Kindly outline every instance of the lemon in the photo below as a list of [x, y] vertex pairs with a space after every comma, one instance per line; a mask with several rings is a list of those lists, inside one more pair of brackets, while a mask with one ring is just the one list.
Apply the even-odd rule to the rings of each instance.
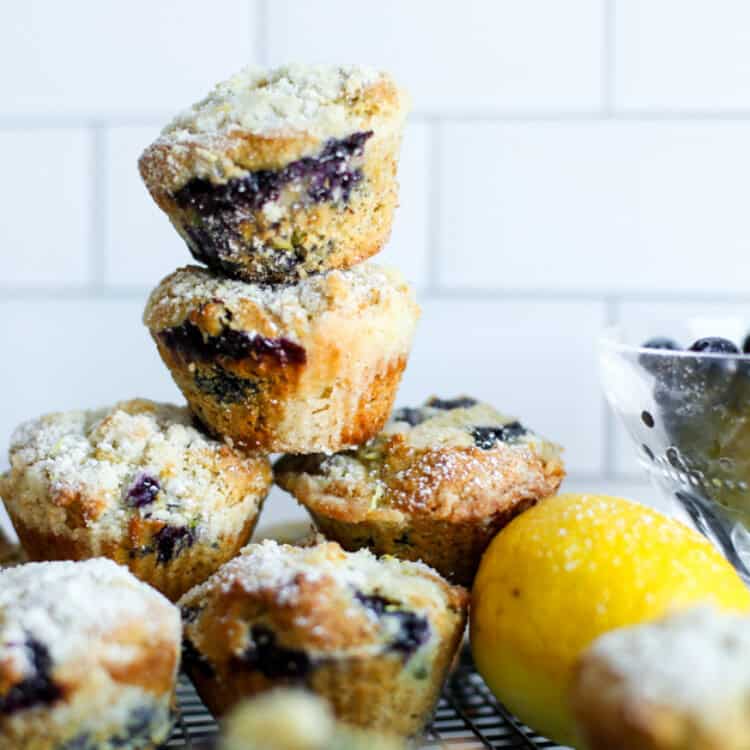
[[655, 619], [674, 609], [705, 601], [723, 609], [750, 610], [750, 593], [729, 563], [700, 535], [679, 522], [628, 500], [604, 496], [562, 495], [548, 499], [516, 518], [494, 539], [483, 558], [473, 589], [471, 617], [471, 646], [477, 668], [499, 700], [534, 729], [563, 744], [576, 744], [567, 695], [575, 662], [585, 647], [601, 634], [612, 629]]

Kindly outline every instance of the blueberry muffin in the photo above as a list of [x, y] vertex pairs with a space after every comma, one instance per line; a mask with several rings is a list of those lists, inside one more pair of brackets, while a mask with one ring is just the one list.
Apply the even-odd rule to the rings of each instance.
[[0, 750], [145, 750], [158, 747], [167, 739], [173, 724], [175, 683], [179, 664], [181, 628], [179, 610], [155, 590], [134, 578], [125, 568], [103, 558], [81, 562], [32, 563], [0, 571]]
[[750, 617], [723, 613], [704, 606], [672, 615], [662, 621], [614, 631], [599, 638], [582, 657], [572, 689], [573, 703], [582, 736], [590, 750], [747, 750], [750, 746]]
[[378, 432], [387, 419], [409, 352], [419, 311], [412, 291], [397, 271], [366, 264], [347, 271], [331, 271], [290, 285], [266, 286], [227, 279], [197, 267], [186, 267], [165, 278], [151, 296], [144, 317], [164, 361], [197, 417], [209, 430], [247, 449], [291, 453], [330, 452], [359, 444]]
[[304, 547], [282, 545], [270, 540], [250, 546], [203, 584], [188, 592], [180, 601], [183, 615], [185, 667], [205, 703], [217, 715], [222, 715], [240, 699], [286, 685], [304, 686], [328, 700], [338, 719], [352, 724], [411, 736], [421, 730], [430, 715], [464, 631], [468, 594], [463, 588], [451, 586], [425, 565], [388, 558], [378, 559], [366, 550], [350, 554], [331, 541]]
[[0, 491], [24, 549], [31, 560], [80, 559], [104, 556], [128, 566], [135, 575], [174, 599], [209, 576], [248, 542], [272, 479], [268, 458], [243, 454], [195, 429], [188, 409], [137, 399], [96, 411], [77, 411], [47, 415], [21, 425], [12, 436], [10, 451], [11, 470], [2, 481]]
[[386, 73], [357, 66], [328, 65], [308, 66], [294, 65], [269, 71], [251, 66], [216, 86], [208, 96], [174, 119], [140, 158], [140, 172], [154, 200], [164, 210], [196, 259], [222, 273], [251, 282], [285, 282], [335, 268], [347, 268], [377, 253], [388, 239], [398, 196], [396, 176], [402, 129], [408, 105], [407, 96]]
[[519, 422], [468, 396], [447, 400], [432, 398], [419, 408], [403, 408], [395, 411], [386, 427], [376, 438], [356, 449], [332, 455], [284, 456], [275, 467], [275, 481], [307, 508], [320, 532], [350, 550], [368, 547], [378, 554], [389, 554], [403, 559], [424, 561], [454, 583], [471, 584], [482, 554], [494, 535], [516, 515], [558, 489], [564, 475], [559, 448], [522, 426]]
[[11, 541], [0, 527], [0, 568], [9, 567], [20, 564], [26, 561], [22, 550], [19, 545]]
[[243, 703], [233, 710], [224, 724], [219, 750], [406, 750], [404, 741], [393, 736], [350, 726], [337, 721], [324, 700], [307, 691], [290, 688], [275, 690]]

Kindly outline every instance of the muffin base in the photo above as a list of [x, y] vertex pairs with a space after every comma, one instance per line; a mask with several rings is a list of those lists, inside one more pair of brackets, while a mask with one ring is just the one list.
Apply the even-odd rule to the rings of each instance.
[[4, 718], [0, 715], [0, 750], [112, 750], [158, 750], [169, 737], [177, 717], [175, 696], [149, 699], [143, 692], [138, 702], [134, 704], [132, 695], [118, 696], [117, 691], [103, 687], [103, 693], [92, 701], [86, 700], [92, 696], [79, 696], [70, 704], [55, 704], [37, 709], [30, 709]]
[[[414, 669], [395, 654], [366, 657], [323, 657], [301, 684], [327, 700], [338, 719], [351, 724], [367, 728], [384, 730], [404, 736], [414, 736], [421, 732], [431, 716], [463, 635], [465, 621], [464, 617], [453, 635], [437, 646], [426, 674]], [[203, 701], [215, 716], [220, 717], [242, 699], [279, 687], [292, 685], [288, 679], [270, 679], [259, 672], [225, 668], [209, 676], [200, 669], [187, 665], [186, 669]], [[420, 665], [424, 662], [417, 654], [414, 658]]]
[[328, 517], [307, 508], [318, 530], [327, 538], [337, 542], [348, 551], [356, 551], [365, 547], [378, 555], [392, 555], [402, 560], [422, 561], [436, 570], [452, 583], [470, 587], [484, 552], [496, 534], [519, 514], [536, 504], [538, 499], [521, 500], [511, 507], [479, 522], [475, 520], [457, 521], [413, 517], [400, 521], [367, 520], [356, 522], [349, 522]]
[[84, 535], [66, 536], [33, 528], [12, 513], [12, 508], [8, 511], [24, 551], [30, 561], [39, 562], [55, 560], [83, 560], [98, 557], [106, 557], [129, 568], [136, 577], [154, 587], [172, 601], [177, 601], [186, 591], [205, 580], [227, 561], [231, 559], [249, 542], [260, 514], [262, 504], [253, 518], [248, 519], [237, 533], [223, 536], [212, 543], [197, 542], [191, 546], [184, 548], [173, 558], [166, 562], [159, 562], [156, 551], [145, 552], [153, 538], [150, 532], [141, 528], [141, 535], [133, 535], [119, 543], [113, 540], [95, 540]]
[[[214, 185], [204, 180], [193, 180], [174, 193], [151, 186], [152, 195], [186, 243], [194, 258], [220, 273], [244, 280], [265, 283], [287, 283], [329, 270], [350, 268], [377, 253], [388, 241], [398, 197], [397, 170], [401, 133], [390, 133], [383, 137], [376, 134], [365, 141], [363, 155], [353, 157], [351, 167], [345, 159], [340, 166], [351, 169], [351, 180], [335, 198], [307, 198], [308, 178], [292, 182], [292, 187], [283, 185], [284, 174], [304, 169], [305, 162], [317, 159], [315, 154], [275, 169], [252, 172], [233, 183]], [[265, 201], [252, 192], [269, 180], [281, 182], [276, 200]], [[322, 143], [320, 152], [336, 152], [335, 145], [349, 140]], [[191, 196], [190, 191], [193, 182], [205, 196]], [[354, 133], [351, 138], [368, 135]], [[341, 179], [338, 172], [331, 177]]]
[[[288, 453], [329, 453], [355, 446], [367, 441], [381, 430], [390, 414], [407, 358], [404, 354], [370, 363], [336, 358], [326, 364], [305, 362], [269, 367], [263, 358], [231, 362], [218, 359], [212, 363], [191, 362], [166, 345], [158, 333], [152, 334], [160, 354], [195, 415], [209, 432], [228, 438], [244, 449]], [[228, 400], [217, 388], [207, 388], [206, 382], [216, 378], [245, 383], [240, 396]], [[316, 367], [317, 373], [310, 374], [310, 367]]]

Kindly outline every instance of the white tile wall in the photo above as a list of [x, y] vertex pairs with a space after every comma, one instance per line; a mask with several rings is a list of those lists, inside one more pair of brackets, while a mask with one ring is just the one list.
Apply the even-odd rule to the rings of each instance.
[[152, 286], [162, 277], [191, 260], [184, 243], [145, 189], [137, 169], [137, 161], [144, 148], [158, 135], [158, 127], [123, 127], [110, 128], [105, 136], [103, 167], [105, 173], [102, 201], [104, 214], [102, 246], [104, 282], [111, 287]]
[[602, 122], [470, 123], [445, 124], [442, 149], [439, 277], [443, 286], [512, 289], [584, 290], [588, 292], [656, 290], [666, 292], [707, 290], [745, 292], [750, 271], [750, 220], [745, 193], [750, 164], [750, 122]]
[[28, 0], [24, 2], [4, 4], [3, 22], [0, 26], [0, 46], [6, 72], [0, 112], [7, 115], [137, 115], [147, 112], [165, 113], [180, 107], [207, 92], [212, 82], [244, 64], [255, 53], [255, 3], [250, 0], [159, 0], [129, 0], [125, 3], [100, 3], [87, 0]]
[[88, 281], [91, 250], [93, 146], [92, 135], [87, 130], [50, 128], [27, 130], [10, 129], [0, 131], [0, 159], [4, 167], [4, 176], [2, 184], [3, 219], [0, 223], [0, 255], [3, 261], [0, 276], [0, 289], [14, 286], [81, 285]]
[[274, 0], [269, 5], [269, 46], [271, 61], [277, 63], [293, 59], [321, 61], [355, 60], [383, 65], [398, 73], [411, 88], [417, 110], [442, 113], [493, 112], [509, 110], [591, 110], [600, 106], [602, 87], [603, 0], [464, 0], [460, 4], [427, 0], [383, 0], [365, 5], [343, 0]]
[[[167, 116], [204, 94], [212, 82], [244, 64], [296, 60], [360, 60], [392, 68], [413, 92], [415, 110], [406, 134], [401, 170], [402, 195], [391, 244], [380, 260], [398, 264], [420, 289], [425, 312], [400, 400], [417, 402], [430, 392], [477, 391], [565, 444], [574, 481], [603, 486], [609, 476], [635, 476], [628, 446], [602, 405], [592, 342], [605, 320], [655, 316], [668, 302], [686, 313], [711, 300], [750, 303], [750, 214], [746, 209], [750, 151], [750, 8], [739, 0], [470, 0], [460, 3], [387, 0], [374, 4], [337, 0], [172, 0], [115, 4], [32, 0], [8, 5], [0, 29], [0, 61], [7, 72], [0, 110], [0, 154], [6, 171], [0, 187], [4, 219], [0, 224], [0, 343], [6, 356], [0, 369], [0, 435], [7, 435], [17, 421], [45, 410], [101, 403], [138, 393], [164, 399], [178, 397], [139, 321], [143, 297], [162, 275], [191, 259], [138, 180], [135, 159]], [[290, 513], [289, 501], [275, 499], [272, 513]]]
[[710, 111], [715, 110], [750, 110], [750, 4], [742, 0], [616, 0], [616, 104], [623, 109], [645, 109]]

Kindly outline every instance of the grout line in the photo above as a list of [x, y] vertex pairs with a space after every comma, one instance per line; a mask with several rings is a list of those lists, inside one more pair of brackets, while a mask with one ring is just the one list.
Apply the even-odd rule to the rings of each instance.
[[98, 285], [52, 287], [48, 286], [17, 288], [4, 288], [0, 285], [0, 304], [7, 301], [40, 301], [44, 300], [55, 301], [113, 301], [145, 299], [151, 290], [146, 287], [120, 287], [108, 286], [102, 283]]
[[258, 62], [261, 66], [268, 66], [270, 57], [269, 32], [269, 9], [268, 0], [256, 0], [256, 11], [255, 18], [256, 26], [254, 30], [255, 42], [257, 51], [256, 54]]
[[428, 176], [428, 189], [426, 219], [428, 223], [427, 227], [426, 238], [428, 244], [427, 251], [427, 282], [425, 287], [422, 291], [425, 296], [429, 297], [431, 293], [439, 288], [440, 280], [440, 257], [442, 248], [440, 225], [442, 191], [441, 186], [442, 164], [443, 129], [442, 123], [438, 121], [431, 124], [429, 133]]
[[[494, 111], [481, 110], [460, 112], [421, 110], [413, 111], [410, 115], [410, 121], [428, 123], [517, 123], [521, 124], [568, 123], [607, 123], [618, 121], [634, 123], [665, 122], [675, 124], [695, 122], [712, 122], [717, 123], [750, 121], [750, 109], [726, 110], [658, 110], [618, 109], [610, 113], [599, 110], [565, 111], [514, 111], [510, 110]], [[109, 114], [105, 112], [85, 112], [71, 115], [0, 115], [0, 130], [86, 128], [94, 120], [106, 127], [149, 127], [160, 128], [171, 119], [174, 113], [153, 113]], [[265, 37], [257, 57], [270, 57]], [[258, 43], [262, 35], [258, 32]]]
[[603, 0], [604, 4], [602, 60], [602, 96], [604, 113], [609, 117], [613, 117], [615, 110], [615, 87], [616, 53], [616, 0]]
[[443, 286], [439, 288], [424, 288], [424, 294], [431, 299], [457, 300], [468, 301], [476, 300], [491, 301], [517, 300], [554, 301], [594, 301], [599, 302], [610, 297], [617, 297], [619, 302], [683, 303], [715, 303], [744, 304], [750, 303], [750, 294], [745, 292], [709, 292], [700, 290], [684, 292], [675, 292], [670, 290], [634, 291], [572, 289], [563, 290], [549, 289], [530, 289], [478, 288], [472, 287], [452, 288]]
[[106, 141], [107, 135], [104, 124], [95, 121], [92, 125], [92, 151], [91, 178], [90, 182], [92, 190], [90, 205], [91, 213], [89, 235], [89, 261], [90, 281], [92, 288], [98, 288], [103, 285], [106, 273], [106, 207], [107, 202], [106, 187], [107, 168], [106, 159]]
[[[600, 397], [603, 403], [602, 424], [604, 441], [603, 462], [603, 474], [606, 479], [614, 479], [617, 472], [616, 427], [615, 416], [603, 393]], [[605, 327], [615, 326], [620, 320], [620, 301], [616, 295], [609, 295], [604, 299]]]

